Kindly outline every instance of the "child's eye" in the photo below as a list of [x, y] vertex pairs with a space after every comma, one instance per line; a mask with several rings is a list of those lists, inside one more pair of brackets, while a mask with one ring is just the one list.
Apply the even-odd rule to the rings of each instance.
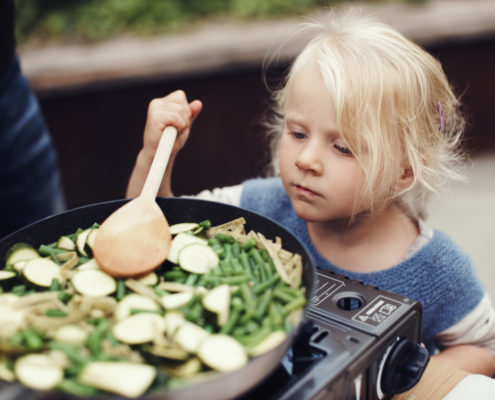
[[338, 151], [344, 155], [348, 156], [352, 156], [353, 155], [352, 152], [347, 146], [338, 144], [334, 144], [334, 148]]
[[291, 132], [292, 136], [297, 139], [305, 139], [307, 136], [307, 134], [300, 132], [295, 131]]

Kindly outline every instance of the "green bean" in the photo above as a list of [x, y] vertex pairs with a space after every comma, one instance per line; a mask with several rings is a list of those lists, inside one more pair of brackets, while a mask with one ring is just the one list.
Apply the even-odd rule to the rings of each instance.
[[33, 329], [26, 329], [22, 332], [24, 340], [24, 341], [27, 347], [32, 350], [40, 350], [43, 346], [43, 341], [41, 336], [38, 332]]
[[63, 290], [59, 292], [58, 298], [61, 302], [66, 303], [70, 300], [72, 299], [73, 295]]
[[67, 313], [59, 309], [48, 309], [45, 313], [46, 316], [51, 317], [63, 317], [67, 316]]
[[58, 291], [60, 289], [60, 285], [58, 280], [59, 279], [53, 278], [51, 282], [51, 284], [49, 288], [49, 291]]
[[276, 287], [274, 291], [274, 298], [276, 298], [284, 302], [285, 303], [290, 303], [296, 296], [290, 294], [283, 290], [282, 291], [280, 287]]
[[238, 258], [240, 254], [241, 250], [241, 246], [239, 242], [237, 241], [235, 241], [232, 245], [232, 253], [234, 258]]
[[299, 308], [303, 307], [306, 303], [306, 298], [300, 296], [285, 305], [284, 308], [285, 313], [288, 313]]
[[125, 296], [126, 292], [125, 280], [121, 278], [122, 279], [117, 279], [117, 284], [116, 295], [115, 295], [117, 300], [119, 301]]
[[272, 287], [280, 280], [280, 276], [277, 274], [272, 276], [272, 277], [257, 285], [253, 288], [253, 292], [257, 295]]
[[222, 243], [234, 243], [235, 239], [235, 238], [227, 234], [220, 233], [216, 233], [214, 237], [215, 238]]
[[221, 278], [221, 283], [227, 284], [230, 285], [238, 285], [244, 283], [246, 283], [250, 281], [250, 279], [247, 275], [244, 274], [240, 275], [229, 276]]
[[244, 273], [244, 269], [240, 262], [238, 258], [232, 258], [234, 259], [230, 260], [231, 264], [232, 264], [234, 273]]
[[239, 259], [240, 262], [244, 270], [249, 277], [254, 281], [255, 279], [251, 270], [251, 268], [248, 255], [246, 252], [241, 252]]
[[241, 249], [245, 251], [249, 251], [252, 248], [258, 245], [257, 241], [253, 238], [249, 238], [245, 243], [241, 245]]
[[249, 335], [247, 335], [239, 339], [243, 345], [249, 348], [251, 348], [255, 346], [268, 336], [271, 332], [272, 330], [268, 327], [264, 326], [266, 327], [262, 327], [253, 333]]
[[260, 299], [254, 317], [259, 320], [260, 319], [264, 316], [272, 299], [273, 290], [269, 289], [263, 294], [263, 295]]
[[47, 245], [43, 245], [43, 244], [39, 246], [38, 251], [42, 256], [49, 256], [64, 253], [68, 251], [66, 250], [65, 250], [53, 248]]
[[249, 250], [249, 255], [253, 258], [256, 263], [261, 265], [265, 262], [264, 261], [258, 249], [254, 247]]
[[233, 244], [228, 242], [226, 243], [225, 243], [223, 247], [224, 249], [224, 258], [227, 260], [234, 258], [233, 248]]
[[194, 286], [197, 281], [198, 281], [199, 277], [199, 275], [191, 273], [187, 278], [185, 282], [186, 285], [190, 286]]
[[105, 318], [100, 318], [97, 322], [95, 329], [88, 336], [85, 343], [88, 348], [93, 355], [98, 355], [101, 351], [101, 342], [103, 338], [108, 330], [110, 325], [108, 320]]
[[57, 386], [58, 389], [64, 392], [75, 396], [82, 397], [92, 397], [97, 395], [99, 391], [93, 387], [84, 384], [75, 379], [63, 379]]
[[80, 364], [85, 364], [92, 360], [89, 358], [79, 353], [76, 346], [68, 344], [55, 341], [48, 342], [48, 347], [53, 350], [59, 350], [63, 352], [73, 363]]
[[210, 229], [212, 225], [211, 221], [208, 219], [205, 220], [200, 222], [199, 225], [200, 226], [205, 229]]
[[224, 326], [221, 328], [219, 333], [226, 334], [230, 334], [232, 330], [239, 320], [241, 312], [241, 308], [237, 307], [233, 307], [231, 311], [228, 319]]
[[175, 270], [170, 270], [165, 272], [164, 274], [164, 278], [167, 280], [173, 281], [177, 281], [181, 279], [184, 279], [186, 275], [185, 274], [182, 270], [174, 269]]
[[269, 316], [274, 326], [282, 326], [283, 322], [283, 316], [281, 312], [276, 305], [276, 303], [272, 302], [271, 302], [268, 307], [269, 311]]

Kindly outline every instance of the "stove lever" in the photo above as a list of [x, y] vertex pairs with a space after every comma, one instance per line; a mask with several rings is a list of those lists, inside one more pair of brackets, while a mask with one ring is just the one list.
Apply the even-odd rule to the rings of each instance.
[[385, 363], [381, 379], [381, 388], [384, 393], [389, 395], [401, 393], [408, 390], [418, 383], [429, 361], [429, 354], [428, 350], [419, 344], [408, 339], [401, 339], [394, 347], [391, 351]]

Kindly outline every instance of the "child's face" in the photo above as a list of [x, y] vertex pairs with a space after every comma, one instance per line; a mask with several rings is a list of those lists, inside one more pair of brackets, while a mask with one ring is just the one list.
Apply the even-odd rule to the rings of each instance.
[[359, 194], [360, 185], [364, 174], [357, 161], [338, 132], [333, 104], [323, 81], [317, 69], [312, 66], [307, 66], [295, 76], [289, 94], [285, 118], [285, 125], [280, 148], [280, 174], [285, 189], [298, 216], [307, 221], [314, 222], [323, 222], [351, 217], [355, 199]]

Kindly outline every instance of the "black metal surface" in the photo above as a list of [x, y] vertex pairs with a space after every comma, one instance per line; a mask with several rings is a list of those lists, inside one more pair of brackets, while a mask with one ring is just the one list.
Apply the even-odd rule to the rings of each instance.
[[[301, 255], [303, 263], [303, 274], [302, 278], [308, 300], [312, 297], [315, 284], [315, 269], [304, 246], [290, 233], [279, 224], [258, 214], [232, 206], [215, 202], [192, 199], [176, 198], [158, 198], [157, 202], [166, 216], [169, 224], [192, 221], [198, 222], [209, 218], [214, 226], [241, 217], [246, 219], [246, 231], [252, 230], [263, 233], [268, 239], [282, 238], [283, 248]], [[230, 373], [215, 374], [214, 378], [182, 389], [152, 394], [142, 397], [149, 400], [168, 399], [229, 399], [240, 395], [251, 388], [270, 375], [280, 362], [297, 332], [296, 328], [293, 333], [279, 346], [271, 351], [251, 360], [244, 368]], [[55, 241], [62, 235], [73, 233], [79, 228], [89, 227], [94, 223], [100, 223], [115, 210], [124, 204], [128, 200], [117, 200], [82, 207], [38, 221], [19, 230], [0, 240], [0, 259], [4, 259], [6, 253], [12, 244], [19, 242], [27, 242], [34, 246]], [[70, 397], [54, 393], [44, 395], [20, 388], [14, 383], [0, 386], [0, 400], [9, 399], [64, 399]], [[16, 393], [16, 386], [20, 393], [18, 397], [4, 397], [8, 390]], [[109, 395], [101, 397], [108, 400], [119, 398]]]

